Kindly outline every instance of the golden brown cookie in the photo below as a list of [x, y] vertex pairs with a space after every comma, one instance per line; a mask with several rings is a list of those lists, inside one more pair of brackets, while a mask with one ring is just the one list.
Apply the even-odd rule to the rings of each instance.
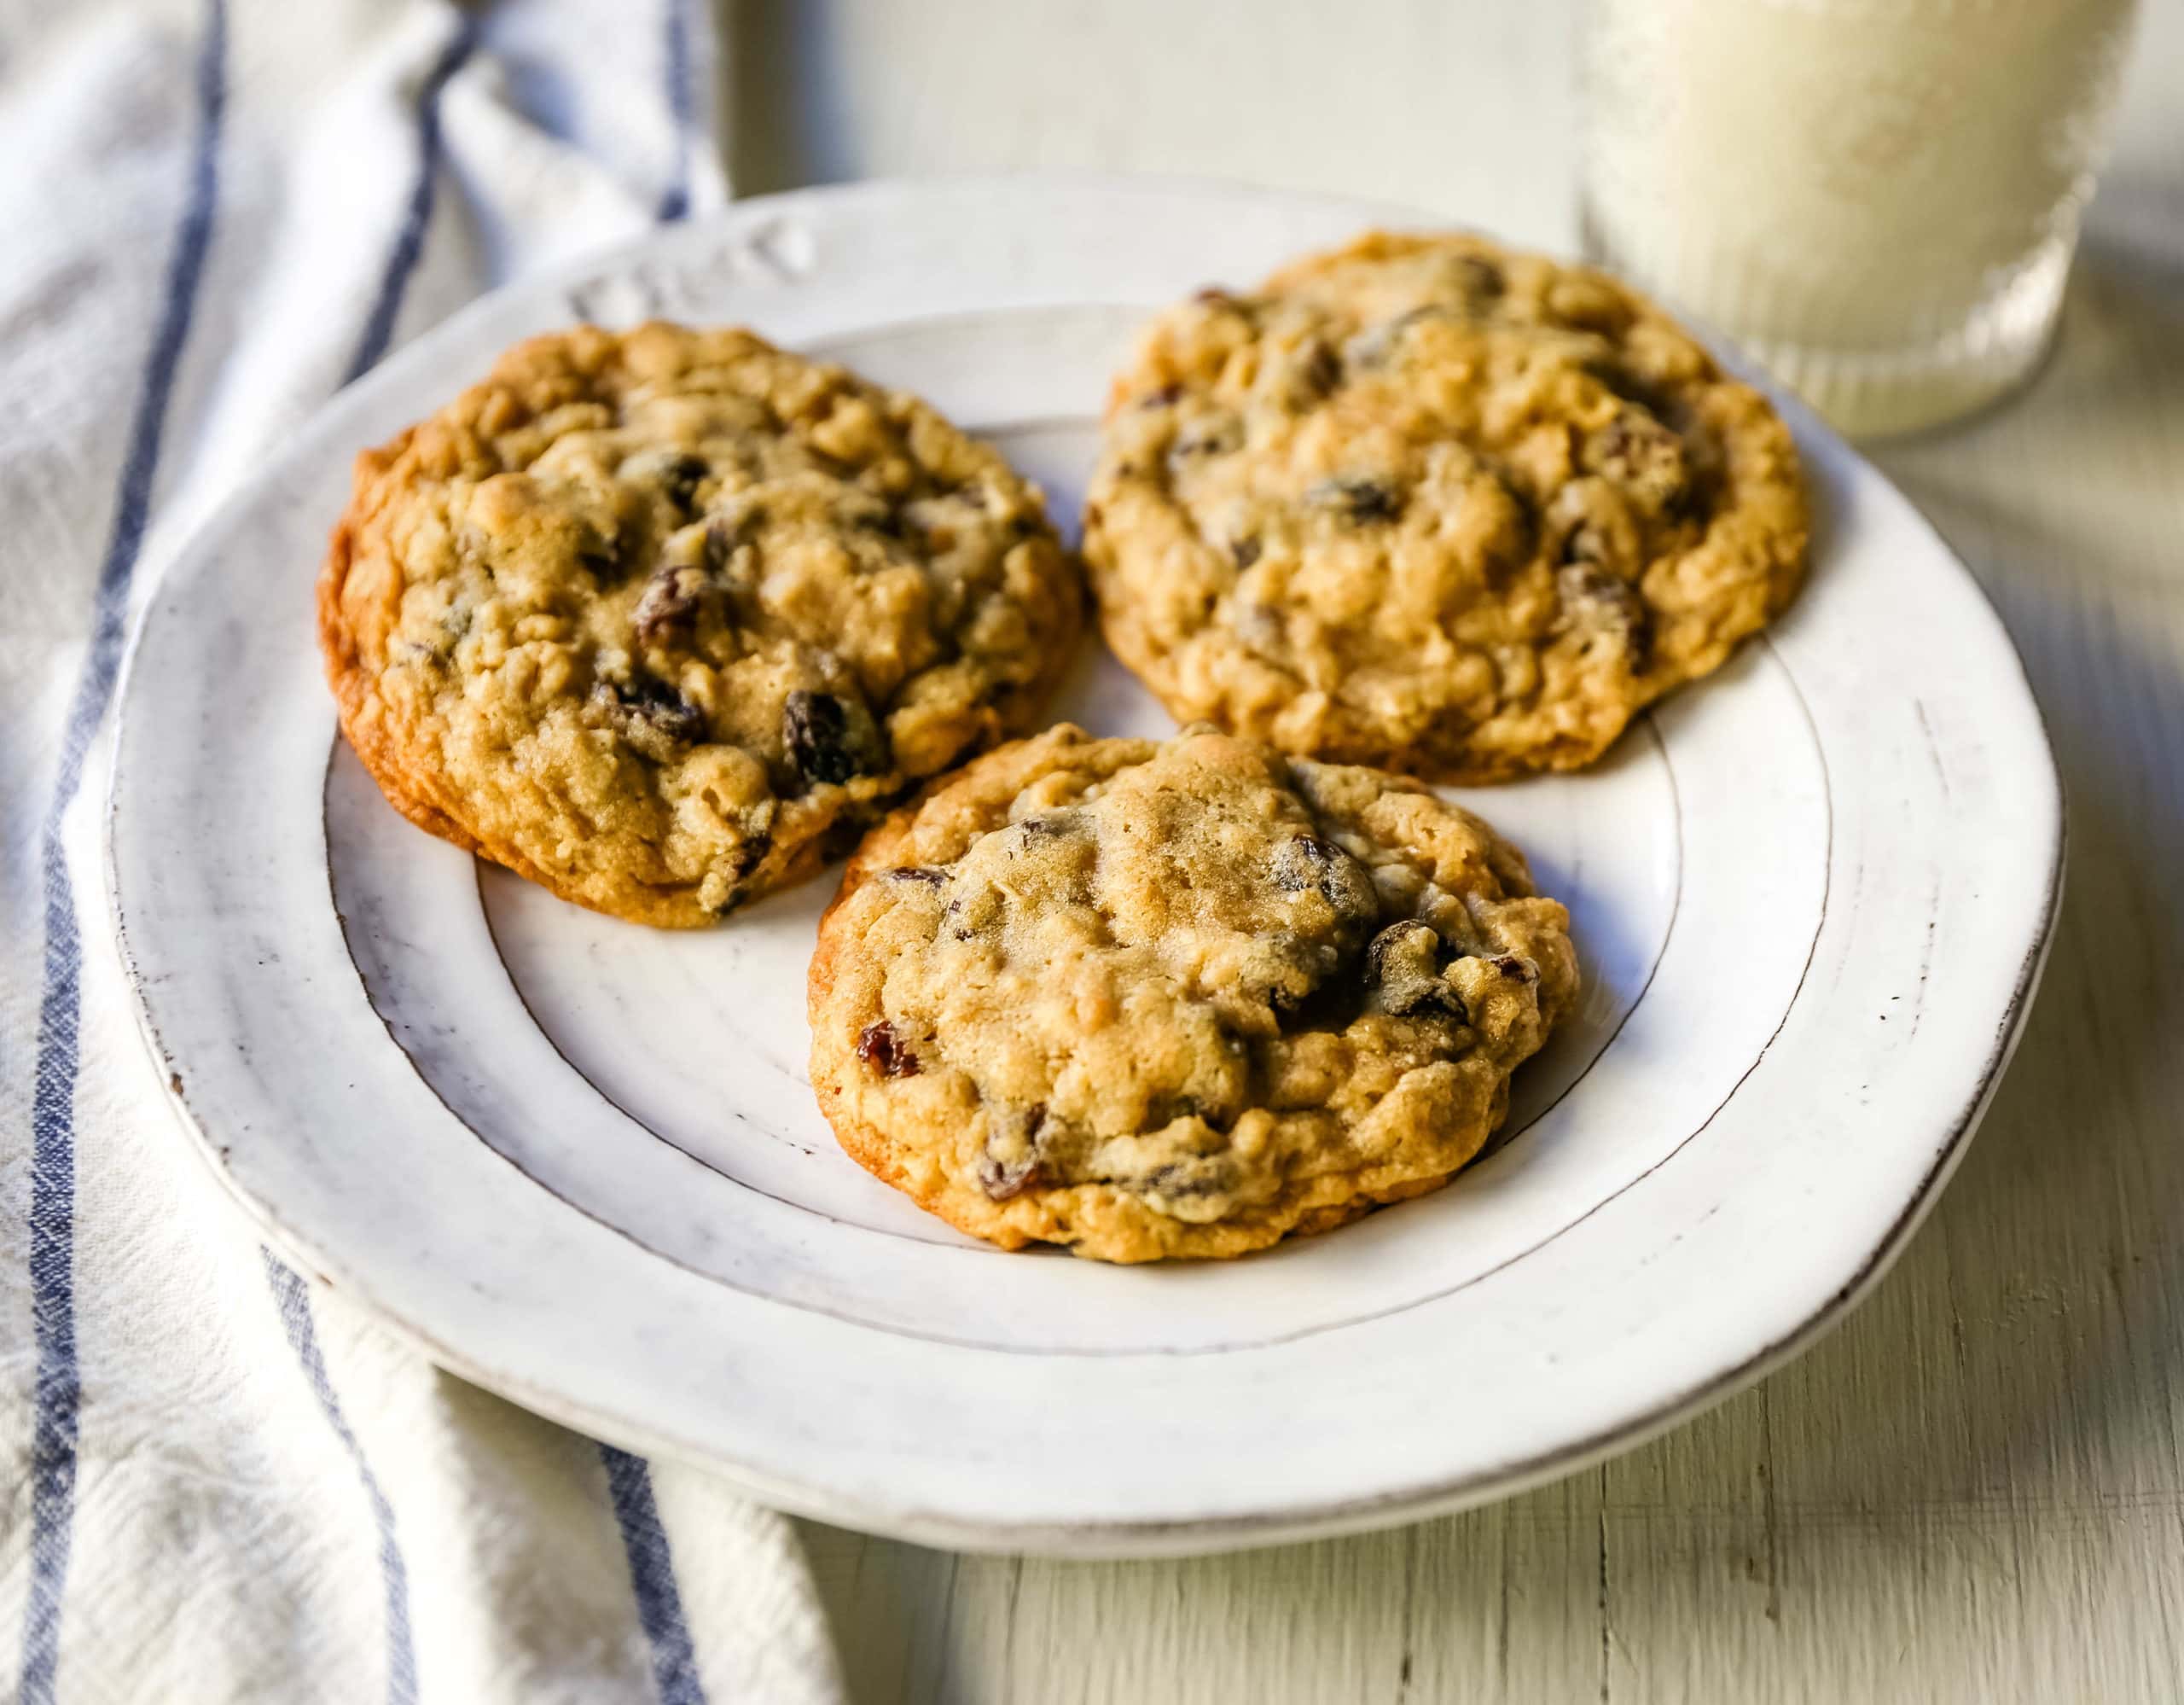
[[1037, 1240], [1112, 1261], [1235, 1255], [1435, 1188], [1472, 1158], [1506, 1115], [1509, 1077], [1573, 1003], [1578, 977], [1564, 906], [1535, 894], [1524, 858], [1484, 823], [1415, 783], [1375, 771], [1292, 759], [1258, 743], [1197, 728], [1166, 742], [1093, 738], [1066, 724], [988, 754], [896, 813], [865, 840], [822, 923], [810, 977], [813, 1085], [839, 1141], [858, 1162], [959, 1228], [1013, 1249]]
[[1604, 276], [1460, 236], [1374, 235], [1281, 271], [1252, 294], [1205, 291], [1156, 318], [1112, 390], [1102, 457], [1086, 508], [1084, 549], [1108, 642], [1180, 720], [1205, 719], [1290, 751], [1469, 783], [1587, 765], [1606, 749], [1638, 708], [1712, 669], [1789, 602], [1804, 571], [1809, 521], [1791, 434], [1762, 395], [1730, 378], [1658, 308]]
[[590, 907], [649, 923], [694, 926], [804, 875], [916, 783], [1031, 724], [1079, 634], [1081, 583], [1031, 486], [921, 401], [773, 347], [750, 333], [653, 323], [623, 335], [584, 327], [521, 343], [451, 405], [357, 460], [353, 500], [334, 532], [317, 592], [321, 641], [346, 737], [392, 803], [418, 824]]

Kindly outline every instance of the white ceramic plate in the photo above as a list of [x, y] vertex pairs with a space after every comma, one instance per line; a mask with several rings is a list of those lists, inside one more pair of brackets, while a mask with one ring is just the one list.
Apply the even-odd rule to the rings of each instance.
[[[1908, 503], [1835, 438], [1793, 410], [1821, 518], [1810, 588], [1774, 633], [1637, 727], [1599, 771], [1474, 794], [1573, 911], [1589, 984], [1583, 1012], [1519, 1078], [1508, 1138], [1445, 1191], [1240, 1262], [1130, 1269], [986, 1249], [921, 1214], [839, 1154], [807, 1089], [802, 979], [827, 877], [697, 934], [657, 934], [569, 907], [406, 826], [340, 744], [311, 634], [310, 589], [357, 450], [436, 406], [513, 339], [577, 318], [739, 320], [921, 393], [998, 442], [1074, 516], [1107, 375], [1143, 311], [1210, 279], [1246, 283], [1295, 252], [1346, 237], [1385, 210], [1191, 186], [1027, 180], [816, 192], [761, 202], [478, 304], [351, 388], [210, 524], [155, 595], [125, 689], [110, 829], [117, 922], [152, 1044], [195, 1140], [278, 1242], [464, 1375], [604, 1438], [709, 1461], [764, 1500], [851, 1525], [946, 1545], [1107, 1554], [1200, 1550], [1397, 1521], [1514, 1489], [1629, 1444], [1725, 1394], [1799, 1347], [1871, 1285], [1934, 1197], [2001, 1072], [2038, 971], [2061, 869], [2059, 786], [2012, 647], [1969, 577]], [[1104, 732], [1165, 730], [1165, 716], [1091, 646], [1059, 711]]]

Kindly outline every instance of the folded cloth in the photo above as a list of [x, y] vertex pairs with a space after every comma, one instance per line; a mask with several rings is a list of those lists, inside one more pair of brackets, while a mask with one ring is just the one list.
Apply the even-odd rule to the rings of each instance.
[[826, 1628], [792, 1529], [700, 1471], [598, 1446], [462, 1383], [270, 1252], [182, 1139], [140, 1040], [108, 930], [98, 852], [107, 725], [127, 619], [193, 519], [335, 387], [480, 288], [539, 262], [717, 206], [727, 191], [711, 127], [713, 41], [702, 0], [121, 0], [107, 4], [0, 0], [0, 1652], [15, 1644], [22, 1701], [762, 1701], [785, 1705], [840, 1696]]

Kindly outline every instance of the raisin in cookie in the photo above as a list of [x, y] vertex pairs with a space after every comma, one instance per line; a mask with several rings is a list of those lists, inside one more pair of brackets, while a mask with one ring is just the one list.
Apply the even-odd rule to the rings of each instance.
[[1582, 765], [1600, 756], [1641, 706], [1722, 664], [1735, 643], [1783, 609], [1802, 576], [1809, 524], [1797, 457], [1788, 430], [1758, 393], [1732, 380], [1660, 310], [1605, 276], [1461, 236], [1375, 235], [1287, 268], [1250, 296], [1208, 290], [1156, 319], [1112, 393], [1101, 462], [1085, 512], [1085, 550], [1109, 643], [1179, 719], [1205, 719], [1290, 751], [1468, 783]]
[[1235, 1255], [1435, 1188], [1472, 1158], [1506, 1114], [1509, 1077], [1573, 1003], [1578, 977], [1563, 905], [1535, 895], [1524, 858], [1485, 824], [1415, 783], [1368, 769], [1318, 765], [1202, 727], [1165, 742], [1094, 738], [1067, 724], [985, 756], [868, 835], [822, 922], [810, 980], [813, 1085], [839, 1140], [858, 1162], [956, 1226], [1012, 1249], [1038, 1240], [1112, 1261]]
[[653, 324], [619, 335], [585, 327], [520, 344], [452, 405], [358, 459], [352, 503], [335, 532], [317, 594], [321, 638], [346, 737], [392, 801], [418, 824], [592, 908], [659, 925], [700, 925], [749, 897], [801, 878], [916, 782], [1029, 726], [1079, 634], [1082, 585], [1031, 486], [924, 404], [770, 346], [751, 333]]

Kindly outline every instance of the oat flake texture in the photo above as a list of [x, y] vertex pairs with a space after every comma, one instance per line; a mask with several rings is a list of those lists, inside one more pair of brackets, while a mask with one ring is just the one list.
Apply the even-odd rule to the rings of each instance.
[[1787, 604], [1803, 574], [1809, 522], [1791, 434], [1760, 393], [1725, 376], [1699, 345], [1651, 304], [1603, 276], [1461, 236], [1376, 235], [1287, 268], [1249, 295], [1208, 289], [1156, 318], [1114, 385], [1085, 521], [1085, 550], [1109, 643], [1180, 720], [1205, 719], [1290, 751], [1466, 783], [1585, 765], [1607, 749], [1637, 709], [1710, 671]]
[[1031, 725], [1079, 634], [1083, 594], [1034, 488], [921, 402], [773, 347], [749, 332], [650, 324], [621, 335], [584, 327], [520, 344], [448, 408], [358, 458], [352, 503], [335, 531], [318, 591], [321, 640], [347, 738], [391, 800], [415, 823], [587, 906], [653, 924], [695, 925], [808, 874], [917, 782]]
[[839, 1140], [859, 1162], [957, 1227], [1011, 1248], [1041, 1241], [1112, 1261], [1235, 1255], [1435, 1188], [1472, 1157], [1506, 1116], [1509, 1077], [1574, 1003], [1578, 978], [1564, 906], [1536, 894], [1523, 857], [1483, 822], [1414, 782], [1366, 768], [1321, 765], [1201, 727], [1165, 742], [1093, 738], [1066, 724], [985, 756], [868, 836], [822, 923], [810, 981], [813, 1085]]

